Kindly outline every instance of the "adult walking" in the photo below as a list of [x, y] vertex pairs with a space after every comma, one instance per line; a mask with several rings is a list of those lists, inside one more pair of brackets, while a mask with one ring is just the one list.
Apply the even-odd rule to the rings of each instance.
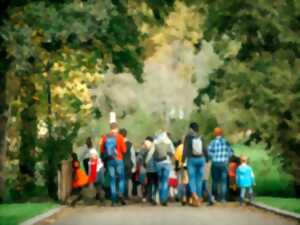
[[125, 128], [121, 128], [119, 133], [123, 136], [125, 141], [126, 147], [126, 152], [124, 156], [125, 174], [125, 192], [124, 194], [125, 198], [128, 198], [132, 196], [132, 189], [133, 185], [132, 180], [132, 174], [135, 172], [136, 168], [136, 156], [134, 147], [132, 143], [132, 142], [127, 139], [127, 131]]
[[174, 156], [175, 150], [174, 146], [167, 133], [163, 132], [157, 136], [154, 141], [155, 150], [154, 151], [154, 161], [155, 159], [158, 174], [159, 184], [159, 192], [160, 204], [163, 206], [167, 206], [169, 193], [168, 186], [168, 181], [171, 169], [171, 160], [172, 160]]
[[[125, 172], [123, 158], [126, 152], [126, 146], [124, 137], [120, 133], [119, 135], [118, 124], [114, 122], [110, 124], [111, 128], [109, 133], [101, 138], [101, 143], [100, 148], [101, 152], [101, 156], [103, 160], [107, 165], [110, 183], [110, 187], [112, 203], [112, 206], [114, 206], [118, 200], [124, 205], [126, 204], [124, 200], [125, 182]], [[118, 194], [117, 192], [118, 189]]]
[[154, 160], [154, 154], [155, 148], [152, 137], [148, 136], [144, 141], [143, 146], [138, 156], [139, 160], [145, 169], [146, 171], [146, 179], [147, 177], [146, 189], [143, 198], [147, 197], [147, 199], [151, 204], [156, 205], [156, 195], [158, 188], [158, 175], [155, 161]]
[[215, 140], [214, 138], [210, 143], [208, 147], [208, 152], [212, 160], [212, 190], [214, 195], [215, 195], [216, 199], [222, 202], [226, 202], [227, 186], [228, 163], [230, 158], [233, 154], [233, 151], [229, 143], [223, 136], [223, 130], [218, 127], [214, 129]]
[[192, 195], [192, 205], [197, 207], [201, 205], [202, 201], [202, 182], [204, 170], [205, 162], [204, 154], [203, 149], [203, 143], [199, 134], [199, 125], [195, 122], [190, 123], [190, 129], [184, 140], [183, 158], [183, 162], [187, 159], [187, 167], [189, 179], [189, 185]]

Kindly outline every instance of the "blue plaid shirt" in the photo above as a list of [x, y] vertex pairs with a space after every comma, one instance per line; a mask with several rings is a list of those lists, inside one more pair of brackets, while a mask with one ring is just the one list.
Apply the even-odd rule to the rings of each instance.
[[212, 158], [212, 162], [220, 162], [227, 163], [232, 155], [233, 155], [233, 151], [230, 145], [225, 138], [221, 137], [218, 137], [213, 140], [210, 143], [208, 147], [208, 153], [211, 158]]

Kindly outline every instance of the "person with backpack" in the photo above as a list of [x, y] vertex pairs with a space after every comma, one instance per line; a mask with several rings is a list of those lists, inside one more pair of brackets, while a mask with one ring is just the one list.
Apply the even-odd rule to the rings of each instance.
[[124, 195], [126, 199], [127, 198], [131, 197], [132, 193], [133, 182], [132, 181], [132, 174], [135, 172], [136, 168], [136, 156], [134, 147], [132, 143], [127, 138], [127, 131], [125, 128], [121, 128], [119, 133], [124, 137], [126, 146], [126, 154], [124, 155], [125, 175], [125, 191]]
[[169, 189], [168, 186], [168, 181], [171, 169], [171, 159], [173, 159], [175, 152], [174, 146], [167, 133], [163, 132], [157, 136], [154, 141], [154, 161], [156, 162], [156, 166], [158, 174], [159, 186], [159, 194], [160, 204], [163, 206], [167, 206], [168, 200]]
[[[101, 138], [101, 142], [100, 148], [101, 152], [101, 156], [106, 165], [108, 171], [110, 184], [110, 188], [112, 203], [113, 207], [117, 202], [118, 199], [122, 205], [125, 205], [126, 203], [124, 199], [125, 183], [125, 175], [124, 162], [123, 160], [126, 153], [126, 146], [124, 137], [120, 133], [119, 135], [118, 124], [114, 122], [110, 124], [111, 129], [109, 133]], [[118, 194], [117, 192], [118, 189]]]
[[158, 188], [158, 175], [155, 162], [154, 159], [154, 155], [155, 147], [154, 149], [153, 137], [149, 136], [145, 138], [142, 149], [140, 151], [138, 158], [139, 161], [142, 165], [145, 170], [146, 174], [146, 181], [145, 192], [143, 193], [143, 197], [142, 201], [145, 202], [146, 200], [152, 204], [152, 205], [156, 205], [156, 199], [155, 199]]
[[[212, 174], [212, 188], [213, 194], [217, 197], [214, 199], [216, 199], [222, 202], [226, 202], [227, 188], [228, 170], [228, 166], [229, 160], [233, 154], [233, 151], [230, 145], [227, 140], [223, 137], [223, 133], [222, 129], [218, 127], [214, 129], [215, 140], [214, 138], [210, 143], [208, 147], [208, 153], [212, 160], [212, 166], [211, 170]], [[220, 191], [218, 191], [218, 186], [220, 186]]]
[[205, 162], [204, 154], [203, 149], [203, 143], [201, 138], [198, 133], [199, 131], [199, 125], [195, 122], [190, 123], [190, 130], [186, 136], [184, 141], [184, 145], [182, 161], [183, 162], [187, 159], [187, 167], [189, 179], [189, 184], [192, 195], [192, 205], [197, 207], [201, 205], [202, 201], [202, 186], [203, 186], [202, 182], [204, 170]]

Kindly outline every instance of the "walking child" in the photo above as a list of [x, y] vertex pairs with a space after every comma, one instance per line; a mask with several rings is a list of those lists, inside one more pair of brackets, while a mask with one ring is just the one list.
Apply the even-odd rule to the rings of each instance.
[[238, 167], [236, 175], [236, 182], [238, 186], [240, 189], [240, 204], [242, 205], [245, 199], [247, 193], [249, 196], [249, 200], [252, 201], [253, 201], [253, 187], [255, 184], [255, 177], [252, 169], [247, 163], [248, 160], [246, 156], [242, 156], [240, 157], [241, 163], [242, 164]]

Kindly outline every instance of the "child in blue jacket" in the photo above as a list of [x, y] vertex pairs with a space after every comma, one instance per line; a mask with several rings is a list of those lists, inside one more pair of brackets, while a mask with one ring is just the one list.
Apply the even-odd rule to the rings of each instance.
[[240, 166], [237, 168], [236, 177], [236, 183], [237, 185], [240, 189], [240, 204], [242, 205], [244, 201], [246, 194], [247, 193], [248, 193], [250, 201], [254, 200], [253, 199], [253, 188], [252, 188], [255, 184], [255, 177], [252, 168], [247, 164], [247, 160], [248, 161], [246, 156], [241, 156], [240, 158], [241, 162]]

